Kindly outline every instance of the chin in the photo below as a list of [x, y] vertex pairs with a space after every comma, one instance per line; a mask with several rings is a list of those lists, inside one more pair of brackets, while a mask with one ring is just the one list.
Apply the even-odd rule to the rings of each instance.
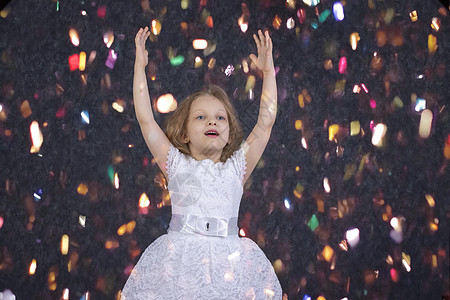
[[209, 141], [209, 142], [205, 144], [205, 148], [210, 149], [219, 150], [223, 150], [226, 145], [226, 143], [223, 143], [219, 141]]

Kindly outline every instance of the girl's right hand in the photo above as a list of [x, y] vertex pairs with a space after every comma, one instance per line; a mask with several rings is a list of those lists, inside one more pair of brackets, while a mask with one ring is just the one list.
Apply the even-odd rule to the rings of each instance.
[[135, 66], [139, 67], [143, 67], [147, 66], [148, 62], [148, 52], [145, 48], [145, 43], [150, 34], [149, 28], [145, 27], [144, 29], [140, 28], [140, 29], [136, 35], [135, 39], [136, 51]]

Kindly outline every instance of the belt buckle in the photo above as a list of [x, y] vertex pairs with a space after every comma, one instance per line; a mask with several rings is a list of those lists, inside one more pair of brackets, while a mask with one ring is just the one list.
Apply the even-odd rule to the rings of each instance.
[[218, 223], [216, 219], [214, 218], [204, 217], [197, 219], [197, 230], [203, 234], [206, 235], [216, 235], [217, 233], [217, 227]]

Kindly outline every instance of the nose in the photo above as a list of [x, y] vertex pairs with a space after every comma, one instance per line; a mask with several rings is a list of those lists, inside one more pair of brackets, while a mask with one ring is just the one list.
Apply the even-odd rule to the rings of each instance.
[[209, 121], [208, 124], [211, 125], [213, 124], [216, 125], [216, 121]]

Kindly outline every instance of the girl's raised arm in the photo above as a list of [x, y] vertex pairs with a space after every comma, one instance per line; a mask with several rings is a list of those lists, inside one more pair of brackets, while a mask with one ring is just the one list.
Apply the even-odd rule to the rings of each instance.
[[145, 43], [150, 33], [147, 26], [143, 30], [141, 27], [136, 36], [135, 40], [136, 48], [136, 54], [134, 70], [133, 90], [133, 94], [136, 117], [138, 121], [145, 141], [148, 147], [165, 177], [168, 178], [166, 170], [166, 159], [169, 150], [170, 142], [154, 118], [148, 88], [145, 69], [148, 63], [148, 52], [145, 48]]
[[258, 35], [254, 34], [253, 37], [257, 46], [258, 56], [251, 54], [250, 58], [253, 62], [263, 73], [263, 83], [260, 107], [257, 123], [243, 145], [244, 153], [247, 164], [247, 169], [244, 178], [244, 184], [254, 169], [259, 160], [262, 155], [270, 137], [271, 131], [275, 121], [277, 112], [277, 90], [274, 66], [272, 52], [272, 41], [267, 30], [264, 34], [260, 29]]

